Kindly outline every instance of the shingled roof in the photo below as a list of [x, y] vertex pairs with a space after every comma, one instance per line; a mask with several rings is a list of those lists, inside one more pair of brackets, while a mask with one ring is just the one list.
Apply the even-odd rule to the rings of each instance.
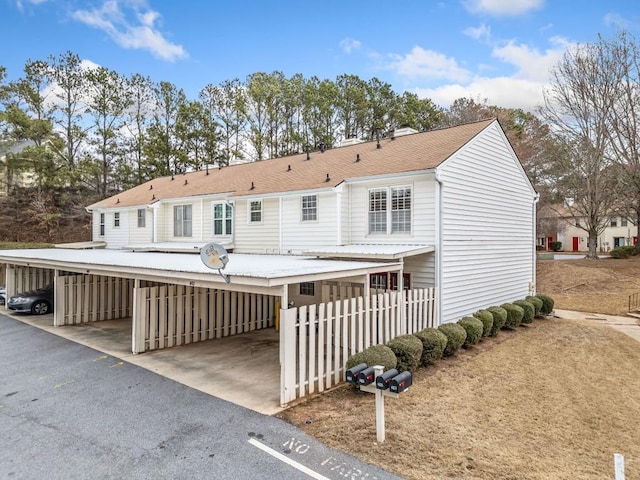
[[308, 161], [306, 153], [220, 168], [211, 168], [207, 171], [200, 171], [157, 178], [91, 205], [88, 209], [135, 207], [149, 205], [162, 200], [202, 195], [225, 194], [229, 197], [248, 195], [264, 195], [282, 192], [304, 191], [338, 186], [347, 179], [426, 170], [437, 167], [492, 123], [493, 119], [458, 126], [380, 140], [380, 149], [375, 141], [330, 149], [323, 152], [312, 152]]

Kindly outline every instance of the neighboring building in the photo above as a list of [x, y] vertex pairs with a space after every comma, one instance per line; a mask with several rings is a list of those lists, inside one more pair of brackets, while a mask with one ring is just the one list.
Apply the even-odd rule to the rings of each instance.
[[[588, 237], [588, 232], [583, 228], [586, 224], [584, 216], [577, 216], [564, 204], [545, 205], [538, 213], [539, 223], [544, 226], [539, 228], [537, 239], [538, 249], [551, 250], [551, 242], [557, 241], [562, 243], [561, 250], [567, 252], [588, 252], [589, 248]], [[598, 236], [596, 248], [598, 252], [605, 253], [616, 247], [628, 245], [635, 245], [637, 241], [637, 229], [635, 223], [626, 216], [614, 213], [609, 216], [605, 230]]]

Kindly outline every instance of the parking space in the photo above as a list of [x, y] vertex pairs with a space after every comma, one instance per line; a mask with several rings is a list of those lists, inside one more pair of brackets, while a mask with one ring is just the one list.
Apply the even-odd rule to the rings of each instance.
[[131, 353], [131, 319], [106, 320], [98, 322], [60, 327], [54, 327], [52, 314], [38, 316], [11, 314], [13, 318], [102, 352], [116, 359], [137, 365], [188, 386], [264, 414], [273, 414], [280, 410], [280, 393], [279, 334], [272, 328], [176, 347], [135, 355]]

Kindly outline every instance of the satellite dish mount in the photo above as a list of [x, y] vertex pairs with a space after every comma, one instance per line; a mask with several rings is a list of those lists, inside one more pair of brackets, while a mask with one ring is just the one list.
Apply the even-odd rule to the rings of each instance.
[[222, 245], [215, 243], [209, 243], [200, 249], [200, 256], [203, 264], [209, 268], [216, 270], [226, 283], [230, 283], [230, 276], [223, 273], [222, 271], [226, 266], [229, 260], [228, 253]]

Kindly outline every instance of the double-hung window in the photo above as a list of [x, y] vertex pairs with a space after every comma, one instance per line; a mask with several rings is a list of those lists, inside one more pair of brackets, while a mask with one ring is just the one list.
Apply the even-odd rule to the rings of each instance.
[[175, 205], [174, 208], [174, 237], [192, 237], [192, 205]]
[[313, 221], [317, 220], [317, 195], [306, 195], [301, 198], [302, 203], [301, 204], [301, 221]]
[[100, 231], [99, 235], [102, 237], [104, 237], [105, 233], [105, 213], [100, 213]]
[[114, 214], [113, 223], [114, 228], [119, 228], [120, 226], [120, 214], [119, 212], [115, 212]]
[[213, 204], [213, 235], [232, 235], [233, 213], [233, 208], [230, 204], [226, 203], [217, 203]]
[[138, 228], [145, 228], [146, 222], [145, 210], [143, 209], [138, 209], [137, 212], [137, 224]]
[[249, 202], [249, 223], [258, 223], [262, 222], [262, 200], [255, 200]]
[[411, 233], [411, 217], [412, 199], [410, 186], [373, 189], [369, 191], [369, 207], [368, 214], [369, 228], [368, 230], [370, 234], [386, 234]]

